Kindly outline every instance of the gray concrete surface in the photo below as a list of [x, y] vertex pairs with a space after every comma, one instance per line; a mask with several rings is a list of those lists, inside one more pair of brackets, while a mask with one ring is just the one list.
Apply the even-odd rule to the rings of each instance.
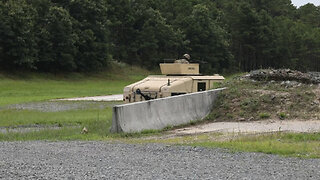
[[220, 89], [216, 89], [202, 92], [192, 93], [184, 95], [170, 97], [141, 102], [131, 103], [122, 105], [114, 106], [113, 111], [112, 123], [111, 132], [139, 132], [144, 130], [155, 129], [159, 130], [169, 126], [173, 126], [190, 123], [190, 122], [202, 119], [210, 113], [212, 109], [215, 100], [219, 92], [225, 89], [220, 87]]
[[320, 179], [320, 159], [310, 159], [288, 158], [258, 153], [230, 153], [225, 150], [219, 149], [211, 149], [195, 147], [173, 146], [169, 146], [153, 144], [139, 145], [117, 144], [112, 144], [105, 142], [77, 142], [79, 141], [59, 142], [31, 141], [29, 142], [0, 142], [0, 179], [69, 179], [138, 179], [252, 179], [256, 180], [263, 179], [279, 179], [283, 180], [288, 179]]
[[101, 96], [85, 97], [68, 98], [60, 99], [55, 99], [52, 101], [123, 101], [123, 94], [117, 94], [115, 95]]

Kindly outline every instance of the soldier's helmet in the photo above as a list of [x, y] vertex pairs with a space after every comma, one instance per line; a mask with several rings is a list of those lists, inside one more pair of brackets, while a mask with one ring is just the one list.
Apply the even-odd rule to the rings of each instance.
[[188, 54], [184, 54], [183, 57], [184, 59], [189, 60], [190, 60], [190, 55]]

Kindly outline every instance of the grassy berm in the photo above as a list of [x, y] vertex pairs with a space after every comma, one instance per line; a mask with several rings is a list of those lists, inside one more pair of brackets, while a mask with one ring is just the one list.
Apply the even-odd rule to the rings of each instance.
[[319, 103], [320, 95], [320, 86], [313, 84], [306, 84], [290, 81], [256, 81], [243, 76], [234, 76], [224, 83], [216, 85], [222, 87], [227, 87], [228, 89], [223, 92], [219, 97], [217, 103], [214, 108], [208, 119], [214, 121], [254, 121], [266, 119], [281, 120], [289, 120], [293, 119], [304, 120], [318, 120], [320, 117], [320, 107]]

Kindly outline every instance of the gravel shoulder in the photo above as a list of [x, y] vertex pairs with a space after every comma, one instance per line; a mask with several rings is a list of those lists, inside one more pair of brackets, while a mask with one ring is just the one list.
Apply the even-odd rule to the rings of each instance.
[[263, 121], [237, 122], [217, 122], [202, 124], [194, 126], [183, 128], [176, 129], [170, 132], [177, 135], [189, 135], [194, 134], [214, 132], [229, 133], [258, 133], [281, 132], [307, 133], [320, 132], [320, 120], [265, 120]]
[[168, 146], [155, 144], [137, 145], [109, 143], [107, 142], [80, 142], [76, 141], [64, 142], [31, 141], [27, 142], [0, 142], [0, 179], [320, 179], [320, 159], [310, 159], [288, 158], [258, 153], [231, 153], [221, 149], [213, 149], [178, 146]]

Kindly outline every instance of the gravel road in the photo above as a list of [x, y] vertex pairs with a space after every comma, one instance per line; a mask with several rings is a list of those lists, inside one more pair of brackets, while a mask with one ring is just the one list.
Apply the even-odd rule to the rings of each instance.
[[264, 120], [262, 121], [236, 122], [216, 122], [197, 125], [194, 126], [181, 128], [171, 131], [173, 134], [180, 135], [196, 134], [203, 133], [213, 132], [232, 133], [255, 133], [278, 132], [304, 132], [309, 133], [316, 132], [320, 132], [320, 120], [285, 120], [287, 121], [281, 120]]
[[169, 146], [153, 144], [141, 145], [115, 144], [104, 142], [80, 142], [76, 141], [66, 142], [55, 142], [33, 141], [31, 142], [0, 142], [0, 179], [320, 179], [320, 159], [310, 159], [288, 158], [258, 153], [230, 153], [221, 149], [212, 149], [176, 146]]
[[123, 94], [114, 94], [116, 95], [100, 96], [86, 97], [70, 98], [61, 99], [57, 99], [55, 100], [62, 101], [60, 100], [65, 101], [122, 101], [123, 99]]
[[122, 104], [122, 102], [103, 102], [83, 101], [71, 102], [65, 101], [53, 102], [55, 101], [52, 101], [48, 102], [33, 102], [27, 103], [15, 104], [3, 107], [0, 107], [0, 110], [3, 109], [28, 110], [30, 110], [44, 112], [57, 112], [74, 110], [93, 109], [104, 109], [108, 107], [112, 107], [116, 105]]

